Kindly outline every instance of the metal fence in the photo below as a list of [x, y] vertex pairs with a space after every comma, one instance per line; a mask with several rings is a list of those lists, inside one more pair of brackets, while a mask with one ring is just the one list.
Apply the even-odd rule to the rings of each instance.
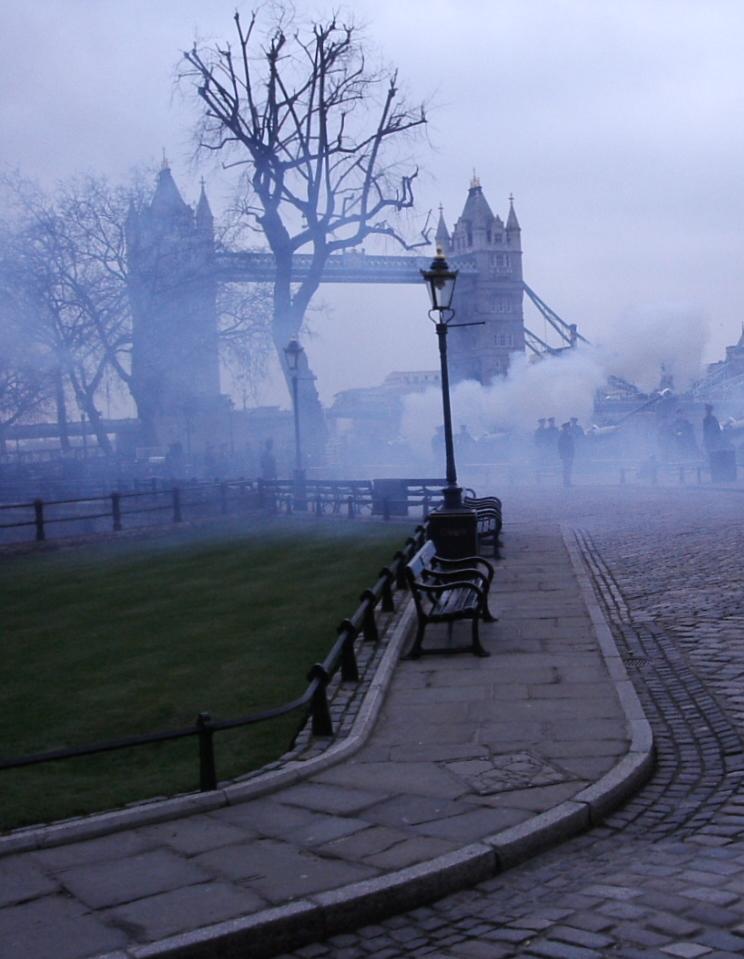
[[303, 487], [301, 504], [296, 486], [289, 480], [266, 481], [241, 479], [195, 483], [180, 486], [164, 487], [154, 482], [140, 491], [110, 493], [72, 498], [42, 499], [0, 505], [0, 544], [32, 540], [39, 542], [68, 535], [86, 535], [181, 522], [255, 509], [289, 513], [296, 512], [299, 507], [316, 515], [341, 515], [355, 518], [364, 515], [378, 515], [387, 520], [395, 516], [408, 516], [410, 511], [424, 517], [441, 503], [442, 479], [407, 479], [391, 481], [333, 480], [309, 480]]
[[303, 727], [309, 716], [313, 736], [329, 737], [335, 734], [326, 691], [329, 683], [338, 672], [342, 683], [360, 683], [355, 643], [361, 635], [364, 642], [379, 643], [379, 635], [376, 611], [394, 612], [394, 591], [406, 589], [404, 570], [406, 564], [426, 540], [426, 528], [420, 525], [395, 555], [391, 564], [382, 569], [375, 583], [362, 594], [360, 603], [352, 616], [342, 621], [337, 630], [338, 636], [323, 662], [314, 664], [307, 674], [308, 685], [302, 695], [288, 703], [235, 719], [214, 720], [208, 712], [200, 712], [192, 725], [183, 728], [120, 738], [74, 748], [62, 749], [0, 761], [0, 771], [32, 766], [131, 748], [195, 737], [198, 741], [199, 788], [204, 792], [217, 789], [218, 776], [214, 746], [214, 734], [263, 722], [296, 712], [301, 714], [299, 729]]
[[292, 480], [257, 481], [257, 498], [260, 506], [278, 512], [292, 513], [301, 510], [321, 515], [325, 514], [346, 515], [350, 518], [364, 514], [380, 516], [387, 521], [395, 516], [408, 516], [412, 511], [425, 517], [442, 503], [442, 487], [446, 485], [446, 480], [441, 478], [403, 478], [379, 480], [308, 480], [300, 487]]
[[0, 542], [12, 542], [27, 539], [43, 541], [54, 535], [67, 535], [105, 532], [166, 523], [179, 523], [186, 519], [222, 514], [256, 506], [256, 482], [242, 480], [196, 483], [180, 487], [166, 488], [153, 487], [137, 492], [112, 492], [103, 495], [61, 499], [35, 499], [29, 502], [0, 505]]

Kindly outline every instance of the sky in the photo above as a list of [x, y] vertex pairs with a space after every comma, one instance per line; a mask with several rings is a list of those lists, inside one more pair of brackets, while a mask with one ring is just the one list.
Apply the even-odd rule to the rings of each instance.
[[[643, 353], [644, 330], [656, 324], [654, 335], [675, 338], [675, 310], [699, 324], [702, 361], [716, 361], [739, 336], [744, 315], [742, 228], [744, 221], [744, 3], [735, 0], [427, 0], [357, 0], [347, 5], [382, 60], [399, 68], [399, 81], [411, 100], [427, 102], [428, 134], [416, 150], [421, 171], [415, 201], [418, 216], [442, 203], [449, 228], [460, 214], [474, 169], [494, 212], [505, 217], [512, 192], [522, 228], [525, 279], [540, 296], [593, 342], [633, 340], [631, 353]], [[193, 132], [199, 109], [188, 89], [173, 85], [179, 56], [196, 38], [231, 38], [234, 0], [5, 0], [0, 8], [0, 33], [4, 40], [0, 66], [0, 161], [51, 187], [56, 181], [85, 171], [125, 180], [133, 166], [158, 163], [164, 150], [186, 200], [194, 203], [201, 174], [216, 207], [224, 201], [226, 178], [214, 161], [195, 162]], [[436, 339], [427, 320], [424, 287], [324, 287], [305, 344], [326, 403], [338, 389], [379, 383], [390, 370], [437, 368]], [[259, 395], [264, 402], [288, 402], [278, 376]], [[299, 0], [295, 5], [301, 16], [326, 15], [331, 5]], [[542, 336], [542, 322], [532, 314], [526, 323]], [[237, 4], [247, 16], [252, 6]]]

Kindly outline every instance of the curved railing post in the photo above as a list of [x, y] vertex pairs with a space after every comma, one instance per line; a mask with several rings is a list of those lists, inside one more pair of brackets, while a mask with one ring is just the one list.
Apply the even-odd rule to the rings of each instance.
[[359, 682], [359, 676], [358, 665], [354, 648], [355, 632], [354, 626], [349, 619], [345, 619], [338, 627], [338, 635], [346, 633], [345, 639], [341, 651], [341, 657], [340, 661], [342, 682]]
[[377, 602], [377, 598], [371, 589], [366, 589], [360, 598], [362, 601], [367, 600], [366, 608], [364, 613], [362, 629], [365, 641], [377, 643], [379, 640], [379, 635], [375, 615], [375, 607]]
[[196, 721], [199, 745], [200, 787], [200, 791], [211, 791], [217, 789], [217, 780], [213, 740], [214, 732], [211, 725], [211, 715], [207, 712], [199, 712]]
[[386, 566], [380, 571], [379, 576], [384, 578], [384, 582], [381, 600], [381, 607], [383, 612], [394, 612], [395, 608], [393, 596], [393, 583], [395, 578], [393, 573], [390, 568]]
[[403, 551], [397, 551], [394, 555], [394, 571], [397, 589], [404, 590], [407, 588], [407, 582], [405, 576], [405, 567], [407, 559]]
[[113, 531], [122, 531], [121, 512], [121, 497], [119, 492], [111, 492], [112, 519]]
[[42, 499], [35, 499], [33, 502], [35, 518], [36, 536], [36, 541], [45, 541], [44, 516], [44, 505]]
[[311, 699], [312, 734], [321, 737], [328, 737], [333, 735], [333, 726], [327, 699], [327, 688], [329, 677], [324, 667], [316, 662], [308, 673], [308, 681], [316, 680], [316, 687]]

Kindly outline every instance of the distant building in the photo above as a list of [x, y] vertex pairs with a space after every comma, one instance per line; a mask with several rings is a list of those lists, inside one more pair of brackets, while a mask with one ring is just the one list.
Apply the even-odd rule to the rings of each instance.
[[738, 416], [744, 402], [744, 324], [742, 324], [742, 331], [738, 342], [726, 348], [725, 359], [708, 365], [706, 376], [693, 387], [692, 394], [696, 399], [733, 406]]
[[474, 175], [463, 210], [450, 236], [441, 210], [436, 236], [437, 245], [442, 247], [451, 265], [460, 270], [453, 305], [457, 311], [454, 323], [480, 323], [484, 324], [452, 329], [449, 334], [449, 357], [451, 378], [455, 382], [469, 378], [487, 385], [508, 371], [512, 356], [525, 350], [523, 299], [521, 231], [511, 196], [506, 222], [493, 213], [484, 195], [479, 179]]
[[742, 324], [742, 331], [739, 339], [736, 344], [726, 347], [726, 354], [724, 360], [713, 363], [708, 366], [708, 375], [712, 377], [729, 379], [744, 374], [744, 324]]
[[217, 283], [214, 266], [215, 247], [213, 218], [203, 186], [195, 210], [185, 203], [164, 160], [151, 203], [138, 210], [131, 206], [126, 223], [127, 256], [129, 275], [129, 295], [133, 318], [133, 343], [132, 366], [133, 388], [146, 445], [158, 445], [178, 440], [191, 446], [199, 433], [221, 431], [214, 421], [223, 415], [228, 401], [220, 394], [220, 381], [216, 301]]
[[391, 430], [397, 431], [403, 407], [402, 398], [408, 394], [422, 392], [428, 388], [440, 388], [440, 375], [438, 371], [417, 371], [413, 372], [391, 372], [381, 385], [373, 387], [354, 388], [341, 391], [335, 395], [334, 402], [328, 411], [328, 415], [336, 424], [337, 428], [363, 429], [375, 433], [383, 433], [389, 438]]

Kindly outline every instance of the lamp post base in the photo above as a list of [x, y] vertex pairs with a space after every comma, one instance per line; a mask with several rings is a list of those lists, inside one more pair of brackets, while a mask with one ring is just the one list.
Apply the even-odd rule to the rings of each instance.
[[428, 520], [430, 536], [436, 549], [437, 554], [445, 558], [454, 559], [478, 555], [477, 518], [475, 511], [461, 506], [448, 509], [445, 498], [445, 504], [442, 508], [431, 513]]
[[293, 473], [293, 508], [297, 511], [307, 511], [307, 507], [308, 509], [306, 490], [305, 471], [300, 469], [295, 469]]

